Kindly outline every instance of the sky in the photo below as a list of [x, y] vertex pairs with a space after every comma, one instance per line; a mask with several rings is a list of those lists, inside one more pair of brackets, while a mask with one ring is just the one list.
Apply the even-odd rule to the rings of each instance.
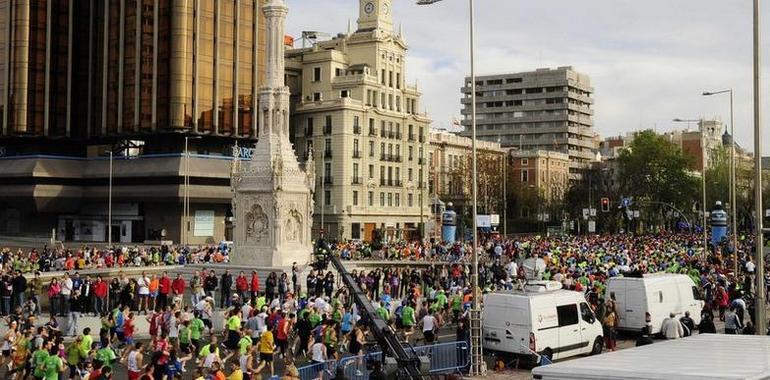
[[[753, 126], [752, 1], [745, 0], [476, 0], [476, 75], [527, 71], [547, 67], [569, 66], [590, 76], [594, 88], [595, 112], [594, 128], [602, 137], [615, 136], [642, 129], [655, 129], [660, 132], [687, 128], [686, 124], [673, 124], [672, 119], [716, 118], [729, 122], [729, 95], [703, 97], [701, 92], [735, 88], [735, 130], [738, 144], [753, 152]], [[422, 103], [432, 120], [434, 128], [450, 128], [452, 119], [460, 115], [460, 89], [464, 77], [469, 74], [468, 0], [445, 0], [430, 6], [417, 6], [414, 0], [393, 0], [393, 16], [396, 29], [402, 23], [408, 47], [406, 80], [417, 85], [423, 93]], [[286, 32], [298, 38], [303, 30], [323, 31], [333, 35], [346, 31], [349, 20], [355, 30], [359, 0], [286, 0], [290, 8]], [[770, 54], [765, 54], [762, 89], [765, 95], [763, 110], [766, 126], [770, 120]], [[766, 29], [762, 51], [770, 53], [770, 23]], [[764, 132], [763, 144], [770, 147], [770, 132]], [[761, 19], [770, 21], [770, 8], [765, 8]]]

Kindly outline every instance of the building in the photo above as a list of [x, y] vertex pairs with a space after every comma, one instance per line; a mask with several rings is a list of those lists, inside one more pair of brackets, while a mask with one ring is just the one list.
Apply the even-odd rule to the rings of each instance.
[[535, 151], [521, 151], [513, 149], [508, 152], [509, 164], [507, 179], [512, 188], [515, 195], [514, 217], [528, 218], [534, 215], [549, 214], [550, 206], [560, 204], [569, 187], [569, 178], [571, 161], [569, 156], [565, 153], [541, 150]]
[[684, 154], [693, 158], [692, 165], [692, 169], [698, 172], [702, 172], [704, 165], [709, 168], [710, 164], [710, 154], [716, 149], [726, 145], [724, 139], [727, 136], [725, 126], [721, 121], [715, 120], [702, 120], [698, 122], [698, 130], [692, 131], [688, 126], [688, 130], [670, 132], [665, 135], [673, 143], [681, 148]]
[[[5, 186], [0, 201], [0, 235], [48, 235], [55, 229], [62, 240], [107, 241], [109, 184], [112, 177], [112, 239], [123, 243], [163, 239], [199, 244], [215, 242], [227, 237], [227, 219], [230, 213], [230, 158], [233, 144], [252, 145], [256, 139], [257, 89], [264, 74], [264, 22], [260, 6], [264, 0], [202, 0], [198, 1], [100, 0], [22, 1], [0, 0], [0, 162], [0, 180]], [[116, 158], [110, 176], [108, 151]], [[190, 211], [184, 213], [184, 199], [189, 199]], [[190, 159], [185, 160], [188, 136]]]
[[390, 0], [360, 0], [359, 18], [356, 31], [338, 35], [330, 40], [315, 43], [312, 47], [288, 51], [286, 64], [288, 84], [292, 89], [294, 117], [294, 141], [296, 149], [307, 157], [312, 153], [317, 166], [319, 182], [316, 186], [314, 236], [320, 226], [327, 237], [372, 240], [378, 238], [394, 239], [416, 237], [427, 214], [425, 153], [430, 121], [420, 110], [420, 93], [417, 88], [406, 84], [406, 44], [401, 33], [393, 30]]
[[[568, 154], [570, 161], [570, 179], [580, 179], [580, 171], [596, 159], [598, 145], [594, 139], [593, 122], [593, 90], [588, 76], [577, 72], [570, 67], [560, 67], [556, 69], [539, 69], [535, 71], [509, 74], [481, 76], [476, 77], [476, 109], [477, 137], [489, 141], [499, 141], [503, 147], [516, 147], [522, 151], [546, 150]], [[466, 78], [462, 93], [464, 136], [471, 136], [471, 78]]]
[[[442, 130], [435, 130], [430, 132], [430, 144], [428, 148], [428, 170], [429, 180], [428, 191], [432, 200], [446, 204], [451, 202], [459, 215], [464, 216], [472, 215], [472, 139]], [[505, 151], [501, 148], [499, 143], [478, 140], [476, 145], [477, 151], [477, 167], [478, 179], [477, 184], [478, 214], [503, 214], [503, 183]], [[436, 220], [434, 227], [438, 228], [440, 222]], [[460, 230], [464, 229], [460, 218]], [[473, 221], [469, 218], [468, 223]]]

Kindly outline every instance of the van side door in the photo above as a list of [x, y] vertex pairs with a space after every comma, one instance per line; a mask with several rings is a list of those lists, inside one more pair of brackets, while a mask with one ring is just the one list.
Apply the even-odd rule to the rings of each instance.
[[575, 303], [560, 305], [556, 307], [557, 311], [559, 338], [558, 347], [552, 348], [556, 358], [561, 358], [574, 355], [576, 350], [580, 350], [589, 344], [583, 341], [582, 335], [580, 331], [580, 320], [578, 310], [578, 305]]

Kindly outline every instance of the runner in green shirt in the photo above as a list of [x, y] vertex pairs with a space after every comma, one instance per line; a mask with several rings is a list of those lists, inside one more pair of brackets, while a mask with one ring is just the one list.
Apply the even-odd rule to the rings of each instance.
[[109, 347], [103, 347], [96, 352], [95, 356], [95, 360], [99, 361], [106, 367], [111, 367], [113, 362], [117, 357], [113, 350]]
[[388, 322], [390, 319], [389, 311], [382, 305], [381, 305], [377, 308], [376, 312], [379, 317], [385, 321]]
[[239, 351], [239, 355], [244, 355], [248, 353], [250, 348], [251, 348], [253, 342], [250, 336], [250, 331], [246, 330], [248, 331], [244, 331], [244, 333], [238, 343]]
[[44, 366], [45, 370], [45, 380], [58, 380], [61, 372], [63, 372], [66, 367], [64, 363], [61, 358], [57, 354], [58, 350], [53, 346], [49, 352], [48, 358], [46, 358]]
[[405, 328], [411, 328], [416, 323], [415, 318], [415, 314], [414, 316], [415, 311], [411, 304], [408, 304], [402, 308], [402, 323]]
[[195, 350], [198, 350], [200, 348], [200, 344], [201, 334], [205, 326], [203, 322], [200, 318], [196, 316], [190, 323], [190, 335], [192, 344], [195, 346]]
[[80, 348], [84, 351], [87, 352], [91, 350], [93, 339], [90, 335], [91, 329], [87, 327], [83, 330], [83, 334], [81, 337], [82, 340], [80, 344]]
[[46, 361], [50, 355], [48, 350], [49, 350], [51, 345], [49, 341], [46, 344], [33, 353], [32, 358], [32, 364], [34, 369], [33, 376], [38, 379], [44, 378], [46, 374]]

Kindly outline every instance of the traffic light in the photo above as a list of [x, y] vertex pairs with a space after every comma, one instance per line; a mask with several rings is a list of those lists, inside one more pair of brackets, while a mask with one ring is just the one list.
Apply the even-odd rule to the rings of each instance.
[[610, 205], [609, 198], [608, 198], [604, 197], [606, 198], [601, 198], [601, 210], [606, 213], [610, 211]]

